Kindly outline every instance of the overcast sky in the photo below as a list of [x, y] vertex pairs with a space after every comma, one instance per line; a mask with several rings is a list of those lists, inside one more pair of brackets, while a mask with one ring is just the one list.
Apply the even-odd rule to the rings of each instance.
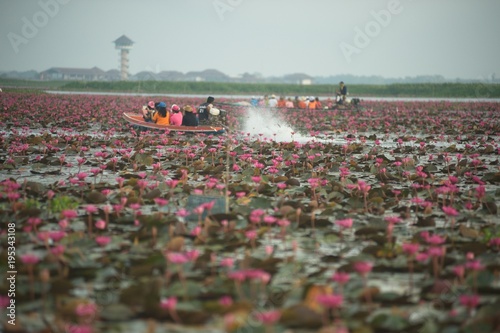
[[119, 53], [112, 42], [124, 34], [135, 42], [130, 54], [130, 72], [174, 70], [183, 72], [216, 69], [233, 76], [245, 73], [259, 73], [265, 76], [280, 76], [292, 73], [304, 73], [315, 76], [346, 74], [397, 77], [424, 75], [442, 75], [447, 78], [487, 79], [494, 74], [500, 76], [500, 0], [232, 0], [0, 0], [0, 71], [13, 70], [23, 71], [30, 70], [42, 71], [52, 67], [70, 67], [87, 68], [96, 66], [104, 70], [119, 69]]

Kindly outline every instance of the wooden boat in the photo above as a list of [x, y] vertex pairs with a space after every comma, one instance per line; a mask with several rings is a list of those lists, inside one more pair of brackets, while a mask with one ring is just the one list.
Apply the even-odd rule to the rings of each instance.
[[226, 130], [223, 126], [199, 125], [201, 126], [185, 126], [165, 125], [161, 125], [154, 123], [149, 122], [145, 122], [141, 114], [129, 113], [123, 113], [123, 118], [131, 124], [149, 129], [156, 130], [162, 130], [175, 131], [189, 133], [219, 134], [223, 134]]

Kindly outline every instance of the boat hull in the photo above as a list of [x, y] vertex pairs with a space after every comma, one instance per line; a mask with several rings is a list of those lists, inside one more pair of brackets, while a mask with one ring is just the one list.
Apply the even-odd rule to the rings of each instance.
[[127, 113], [123, 113], [123, 118], [131, 124], [149, 129], [156, 130], [162, 130], [175, 131], [189, 133], [194, 133], [217, 134], [221, 134], [225, 132], [225, 128], [221, 126], [199, 125], [201, 126], [186, 126], [164, 125], [160, 125], [155, 123], [149, 122], [145, 122], [141, 114]]

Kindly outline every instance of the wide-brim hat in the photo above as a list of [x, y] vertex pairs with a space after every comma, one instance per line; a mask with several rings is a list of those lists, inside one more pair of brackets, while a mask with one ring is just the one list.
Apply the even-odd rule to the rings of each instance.
[[183, 107], [183, 110], [186, 112], [193, 112], [193, 108], [191, 106], [187, 105]]

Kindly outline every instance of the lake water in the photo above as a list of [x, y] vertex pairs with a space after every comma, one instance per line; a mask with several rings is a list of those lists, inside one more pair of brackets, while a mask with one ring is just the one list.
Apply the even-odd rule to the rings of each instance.
[[[354, 95], [349, 98], [360, 98], [361, 100], [374, 101], [439, 101], [462, 102], [496, 102], [500, 103], [500, 98], [427, 98], [405, 97], [374, 97], [354, 96]], [[123, 96], [142, 96], [146, 97], [151, 96], [184, 97], [203, 98], [207, 97], [207, 94], [170, 94], [148, 93], [102, 92], [69, 91], [48, 90], [46, 93], [57, 94], [84, 95], [100, 95]], [[212, 96], [219, 98], [241, 100], [249, 101], [254, 95], [221, 95], [215, 94]], [[294, 98], [294, 96], [285, 96], [285, 98], [291, 97]], [[334, 99], [334, 96], [330, 97]]]

